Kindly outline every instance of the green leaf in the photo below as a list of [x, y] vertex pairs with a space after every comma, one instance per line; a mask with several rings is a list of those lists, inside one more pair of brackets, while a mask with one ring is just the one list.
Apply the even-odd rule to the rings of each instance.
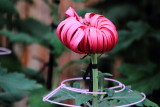
[[87, 0], [71, 0], [75, 2], [82, 3], [86, 1]]
[[131, 5], [114, 5], [116, 6], [112, 6], [109, 10], [108, 8], [107, 12], [104, 13], [104, 16], [108, 18], [115, 23], [119, 21], [116, 20], [128, 18], [130, 19], [136, 16], [137, 16], [138, 12], [138, 10], [135, 6]]
[[9, 31], [5, 30], [2, 30], [1, 29], [0, 34], [5, 36], [8, 37], [11, 42], [15, 42], [28, 43], [29, 44], [37, 42], [35, 38], [30, 36], [31, 35], [29, 35], [25, 33], [13, 33]]
[[[56, 25], [58, 25], [60, 22], [58, 12], [59, 5], [58, 5], [55, 3], [54, 2], [51, 8], [52, 10], [51, 16], [52, 15], [54, 21], [52, 22]], [[60, 0], [58, 0], [58, 1], [59, 1]]]
[[76, 106], [77, 105], [85, 104], [85, 103], [93, 98], [93, 95], [85, 94], [78, 94], [80, 95], [76, 95], [76, 100], [75, 98], [76, 102]]
[[7, 19], [0, 16], [0, 28], [3, 28], [7, 23], [8, 22]]
[[114, 76], [112, 74], [108, 73], [101, 73], [100, 72], [99, 77], [107, 77], [110, 76], [108, 77]]
[[143, 103], [145, 106], [150, 107], [159, 107], [157, 104], [147, 99], [145, 99]]
[[12, 54], [0, 56], [0, 67], [4, 68], [8, 68], [6, 69], [11, 72], [16, 72], [14, 71], [18, 72], [21, 71], [21, 64], [17, 57], [18, 56], [15, 56], [12, 52]]
[[0, 75], [3, 75], [7, 73], [7, 69], [5, 68], [1, 68], [0, 66]]
[[139, 91], [144, 92], [148, 94], [150, 94], [155, 90], [159, 89], [160, 88], [160, 84], [156, 84], [158, 83], [154, 81], [160, 81], [160, 72], [150, 75], [149, 79], [147, 75], [146, 77], [141, 79], [141, 81], [139, 81], [136, 83], [132, 84], [133, 89], [135, 89]]
[[85, 8], [87, 9], [82, 9], [75, 11], [77, 12], [79, 16], [83, 16], [87, 13], [94, 12], [94, 13], [98, 13], [100, 12], [96, 9], [92, 8]]
[[51, 46], [55, 47], [54, 48], [52, 52], [57, 56], [55, 57], [59, 57], [62, 53], [63, 51], [64, 53], [65, 48], [63, 44], [61, 43], [56, 34], [56, 32], [54, 29], [53, 33], [47, 33], [46, 35], [42, 36], [42, 45], [47, 46], [45, 47]]
[[0, 93], [0, 105], [8, 106], [12, 104], [12, 103], [20, 100], [25, 96], [26, 96], [26, 93], [23, 92], [15, 93], [3, 92], [5, 93]]
[[45, 103], [41, 100], [44, 99], [42, 97], [47, 93], [49, 92], [43, 87], [43, 88], [32, 90], [34, 91], [30, 91], [32, 92], [30, 93], [28, 102], [30, 106], [31, 107], [55, 107], [53, 104], [49, 103]]
[[122, 65], [121, 66], [119, 69], [121, 73], [125, 74], [123, 75], [133, 73], [134, 75], [134, 72], [141, 72], [149, 74], [152, 74], [152, 71], [156, 69], [156, 64], [155, 64], [151, 62], [144, 62], [146, 63], [136, 64], [126, 63]]
[[111, 100], [106, 102], [104, 101], [99, 104], [99, 107], [114, 107], [116, 105], [122, 105], [122, 103], [120, 101], [116, 100]]
[[28, 94], [30, 90], [36, 89], [41, 87], [41, 85], [37, 84], [36, 81], [30, 80], [25, 77], [24, 74], [16, 73], [7, 73], [7, 69], [1, 68], [0, 69], [0, 91], [3, 91], [1, 92], [0, 93], [0, 105], [3, 105], [8, 106], [12, 104], [14, 102], [18, 101]]
[[[135, 91], [128, 92], [128, 90], [126, 90], [118, 93], [114, 93], [113, 96], [110, 97], [110, 96], [107, 97], [102, 100], [103, 104], [105, 101], [107, 103], [111, 100], [118, 100], [117, 103], [114, 103], [114, 106], [119, 106], [127, 104], [133, 103], [142, 99], [143, 98], [141, 94], [139, 92]], [[142, 106], [142, 104], [137, 104], [140, 105]]]
[[99, 72], [98, 77], [99, 87], [100, 91], [103, 91], [104, 89], [104, 73], [103, 73], [99, 71], [98, 74]]
[[153, 37], [154, 38], [158, 41], [160, 41], [160, 30], [153, 30], [150, 35], [150, 37]]
[[112, 76], [112, 74], [108, 73], [103, 73], [99, 71], [98, 77], [99, 83], [99, 88], [102, 92], [104, 89], [104, 78], [107, 76]]
[[73, 85], [74, 88], [78, 88], [79, 89], [80, 88], [80, 84], [78, 82], [74, 82]]
[[5, 12], [12, 14], [13, 14], [17, 13], [14, 7], [14, 5], [12, 1], [10, 0], [1, 0], [0, 3], [0, 13], [7, 13]]
[[21, 20], [17, 21], [16, 24], [17, 29], [21, 32], [27, 33], [29, 35], [40, 37], [41, 37], [48, 33], [49, 32], [50, 32], [49, 26], [46, 25], [34, 19], [30, 18], [31, 19]]
[[110, 107], [108, 102], [104, 101], [102, 101], [99, 105], [99, 107]]
[[53, 100], [58, 102], [69, 99], [76, 99], [76, 95], [80, 94], [79, 93], [68, 90], [63, 88], [64, 89], [59, 90], [51, 99], [55, 99]]
[[17, 43], [15, 42], [24, 43], [30, 44], [34, 43], [38, 43], [42, 45], [48, 47], [46, 48], [51, 48], [48, 46], [53, 46], [54, 48], [52, 52], [56, 55], [56, 57], [60, 56], [64, 50], [65, 48], [63, 44], [61, 43], [56, 34], [56, 31], [55, 31], [52, 33], [48, 33], [48, 32], [41, 37], [30, 35], [26, 34], [28, 33], [24, 33], [18, 32], [20, 33], [14, 33], [7, 30], [0, 30], [0, 34], [5, 36], [11, 41], [9, 42]]
[[140, 39], [144, 36], [145, 36], [145, 35], [150, 28], [150, 27], [147, 23], [140, 21], [136, 22], [130, 22], [127, 24], [127, 28], [129, 28], [129, 30], [122, 30], [118, 32], [119, 38], [119, 40], [117, 44], [113, 50], [108, 53], [114, 54], [117, 53], [122, 50], [126, 49], [130, 46], [131, 46], [134, 41], [138, 41]]
[[[154, 81], [160, 81], [160, 73], [158, 72], [153, 72], [156, 70], [157, 66], [153, 63], [149, 62], [144, 62], [146, 63], [136, 64], [132, 64], [128, 63], [127, 65], [127, 63], [122, 65], [121, 66], [119, 70], [122, 75], [124, 75], [124, 77], [122, 77], [119, 79], [117, 79], [124, 83], [128, 85], [132, 85], [132, 88], [141, 92], [148, 93], [146, 94], [151, 94], [153, 90], [159, 89], [160, 88], [160, 84], [158, 84]], [[148, 78], [148, 75], [150, 75], [150, 78]]]
[[132, 37], [130, 36], [130, 32], [125, 30], [120, 31], [118, 32], [119, 38], [118, 42], [114, 48], [112, 48], [114, 49], [110, 51], [111, 54], [116, 53], [124, 49], [125, 49], [131, 45], [133, 41]]
[[24, 75], [25, 74], [15, 73], [5, 73], [7, 74], [0, 75], [0, 87], [7, 92], [13, 93], [17, 93], [21, 91], [27, 91], [32, 90], [38, 88], [42, 87], [40, 86], [42, 85], [37, 84], [36, 81], [27, 79]]
[[29, 68], [24, 68], [23, 66], [22, 71], [28, 78], [33, 79], [40, 83], [44, 83], [45, 79], [44, 81], [44, 75], [41, 73]]
[[111, 97], [114, 95], [114, 90], [107, 88], [105, 90], [108, 96]]

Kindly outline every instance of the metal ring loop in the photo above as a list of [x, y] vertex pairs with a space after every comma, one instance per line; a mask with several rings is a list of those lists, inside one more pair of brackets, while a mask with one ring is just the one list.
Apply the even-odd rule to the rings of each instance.
[[12, 52], [8, 49], [1, 47], [0, 48], [0, 55], [6, 55], [11, 53]]

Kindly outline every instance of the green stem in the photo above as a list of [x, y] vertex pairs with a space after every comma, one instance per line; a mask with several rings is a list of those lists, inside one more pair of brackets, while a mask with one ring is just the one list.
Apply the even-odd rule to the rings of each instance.
[[58, 81], [59, 77], [58, 79], [59, 75], [59, 69], [57, 68], [54, 72], [54, 76], [53, 85], [52, 89], [56, 89], [57, 86], [58, 88]]
[[[98, 69], [96, 68], [97, 69], [92, 69], [93, 77], [93, 92], [98, 92]], [[91, 54], [91, 58], [92, 64], [97, 64], [97, 54]], [[96, 94], [93, 99], [93, 107], [98, 107], [98, 99]]]
[[100, 92], [103, 92], [104, 88], [104, 77], [103, 75], [100, 79], [99, 88], [100, 86]]

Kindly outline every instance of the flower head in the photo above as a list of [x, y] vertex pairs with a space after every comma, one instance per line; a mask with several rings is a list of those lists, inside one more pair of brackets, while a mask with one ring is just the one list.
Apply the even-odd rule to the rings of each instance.
[[112, 22], [108, 19], [101, 15], [93, 13], [86, 13], [84, 17], [85, 18], [80, 17], [71, 7], [66, 11], [66, 16], [67, 18], [58, 25], [57, 30], [56, 32], [59, 38], [64, 45], [73, 51], [77, 53], [103, 53], [111, 50], [115, 45], [118, 39], [118, 35], [116, 29], [116, 28]]

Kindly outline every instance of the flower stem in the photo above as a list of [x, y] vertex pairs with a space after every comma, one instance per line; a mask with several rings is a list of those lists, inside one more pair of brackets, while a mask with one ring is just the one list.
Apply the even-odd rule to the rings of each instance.
[[[92, 68], [93, 78], [93, 92], [98, 92], [98, 70], [99, 69], [95, 68], [93, 70]], [[97, 64], [97, 54], [91, 54], [91, 58], [92, 64]], [[96, 94], [93, 99], [93, 107], [98, 107], [98, 99]]]

